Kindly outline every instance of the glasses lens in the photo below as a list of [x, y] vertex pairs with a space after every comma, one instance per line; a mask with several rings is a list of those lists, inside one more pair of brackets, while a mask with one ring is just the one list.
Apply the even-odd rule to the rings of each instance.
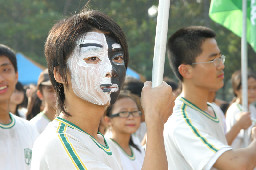
[[221, 57], [223, 65], [225, 62], [225, 56], [223, 55]]
[[222, 54], [220, 58], [217, 58], [213, 61], [216, 67], [220, 66], [220, 64], [224, 64], [225, 60], [225, 56], [223, 55]]
[[129, 116], [129, 112], [120, 112], [119, 115], [120, 117], [124, 118]]
[[134, 117], [139, 117], [141, 112], [139, 111], [133, 111], [135, 112], [131, 112]]

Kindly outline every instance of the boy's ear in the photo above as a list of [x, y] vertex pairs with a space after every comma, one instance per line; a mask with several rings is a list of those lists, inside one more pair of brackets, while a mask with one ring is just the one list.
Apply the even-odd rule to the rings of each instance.
[[62, 77], [59, 73], [57, 68], [55, 66], [54, 68], [53, 72], [54, 76], [54, 77], [56, 81], [56, 82], [64, 84], [64, 82]]
[[192, 74], [192, 66], [188, 64], [181, 64], [178, 68], [179, 73], [181, 74], [183, 78], [191, 78]]
[[43, 100], [43, 96], [41, 92], [40, 93], [40, 89], [39, 91], [38, 89], [36, 93], [37, 95], [40, 100]]
[[111, 120], [108, 116], [104, 116], [104, 120], [108, 125], [109, 127], [111, 124]]

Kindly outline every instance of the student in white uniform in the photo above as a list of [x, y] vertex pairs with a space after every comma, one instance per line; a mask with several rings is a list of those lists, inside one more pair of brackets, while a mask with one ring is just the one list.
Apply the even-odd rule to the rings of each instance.
[[239, 150], [234, 150], [228, 145], [226, 141], [221, 117], [219, 116], [220, 111], [214, 104], [207, 103], [209, 91], [216, 91], [223, 86], [224, 72], [224, 66], [225, 56], [222, 55], [215, 39], [215, 33], [211, 29], [200, 26], [193, 26], [180, 29], [169, 38], [167, 47], [169, 60], [173, 70], [182, 83], [182, 94], [175, 100], [175, 104], [172, 116], [168, 119], [164, 129], [164, 137], [168, 161], [168, 169], [194, 169], [198, 170], [215, 168], [220, 169], [251, 169], [255, 167], [256, 163], [256, 140], [247, 148]]
[[0, 44], [0, 109], [0, 156], [0, 170], [26, 170], [30, 169], [31, 160], [32, 156], [32, 147], [35, 140], [38, 134], [31, 124], [26, 120], [15, 115], [9, 112], [9, 101], [12, 94], [15, 89], [16, 84], [18, 79], [17, 64], [16, 57], [14, 51], [8, 47], [4, 45]]
[[[45, 53], [48, 65], [50, 79], [56, 92], [59, 112], [59, 116], [50, 123], [36, 141], [33, 150], [32, 170], [49, 169], [53, 170], [58, 169], [111, 169], [118, 170], [122, 169], [120, 158], [115, 150], [98, 130], [99, 123], [108, 105], [115, 102], [124, 81], [128, 60], [128, 49], [124, 34], [120, 27], [109, 17], [97, 11], [84, 11], [60, 21], [50, 30], [45, 46]], [[163, 125], [171, 113], [171, 102], [173, 98], [171, 89], [167, 84], [163, 83], [158, 88], [151, 88], [151, 83], [147, 81], [143, 90], [142, 99], [143, 105], [145, 112], [147, 125], [149, 130], [147, 147], [149, 148], [146, 154], [144, 164], [142, 169], [167, 169], [167, 164], [165, 153], [163, 139]]]
[[56, 95], [53, 87], [51, 83], [49, 78], [48, 69], [44, 69], [39, 76], [37, 86], [37, 95], [44, 103], [44, 110], [38, 114], [33, 118], [30, 121], [37, 129], [39, 133], [43, 133], [41, 132], [45, 129], [49, 122], [50, 122], [55, 118], [56, 114]]
[[215, 91], [211, 91], [208, 96], [208, 102], [212, 103], [213, 104], [220, 109], [217, 110], [220, 110], [220, 117], [223, 121], [224, 132], [226, 137], [227, 143], [229, 145], [231, 145], [233, 141], [237, 136], [239, 133], [241, 129], [247, 129], [251, 124], [251, 120], [250, 116], [247, 112], [241, 113], [240, 117], [237, 119], [235, 124], [227, 131], [226, 124], [226, 118], [223, 112], [219, 106], [215, 102], [215, 97], [216, 93]]
[[116, 102], [111, 106], [107, 109], [106, 114], [105, 120], [109, 123], [109, 129], [111, 132], [110, 140], [113, 146], [115, 146], [118, 150], [123, 167], [124, 170], [141, 170], [143, 163], [145, 154], [144, 150], [140, 144], [135, 144], [132, 134], [136, 132], [140, 125], [141, 119], [141, 111], [139, 110], [135, 100], [127, 94], [121, 92]]
[[243, 140], [248, 140], [245, 137], [244, 133], [247, 132], [243, 129], [247, 129], [249, 138], [250, 138], [251, 134], [251, 132], [250, 134], [252, 128], [255, 124], [256, 118], [256, 109], [254, 105], [253, 104], [256, 100], [256, 75], [251, 72], [248, 72], [248, 100], [249, 112], [245, 112], [245, 109], [243, 109], [242, 102], [242, 88], [241, 83], [242, 85], [241, 71], [239, 70], [235, 72], [234, 72], [232, 76], [232, 83], [233, 93], [235, 97], [236, 97], [234, 101], [230, 106], [227, 111], [226, 116], [227, 130], [229, 130], [236, 124], [238, 120], [241, 116], [246, 115], [250, 116], [250, 118], [247, 123], [248, 125], [244, 128], [238, 131], [238, 135], [234, 138], [231, 146], [235, 149], [240, 148], [247, 147], [245, 146], [248, 141], [246, 142]]

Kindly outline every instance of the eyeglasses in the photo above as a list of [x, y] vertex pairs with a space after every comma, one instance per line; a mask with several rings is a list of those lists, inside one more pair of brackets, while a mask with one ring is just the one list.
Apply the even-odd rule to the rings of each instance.
[[204, 62], [193, 63], [191, 64], [196, 64], [211, 63], [215, 63], [213, 64], [217, 67], [221, 65], [219, 64], [224, 64], [225, 62], [225, 58], [227, 58], [223, 55], [222, 54], [219, 58], [215, 58], [214, 60], [206, 62]]
[[140, 111], [131, 111], [133, 112], [123, 111], [125, 112], [121, 112], [114, 114], [110, 115], [109, 117], [113, 118], [114, 117], [128, 118], [131, 114], [133, 117], [138, 117], [142, 115], [142, 112]]

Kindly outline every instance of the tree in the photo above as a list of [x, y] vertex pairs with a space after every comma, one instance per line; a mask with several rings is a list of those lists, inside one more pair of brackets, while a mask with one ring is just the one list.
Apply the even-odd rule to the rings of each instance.
[[[0, 0], [0, 4], [1, 8], [0, 13], [0, 36], [1, 42], [8, 45], [16, 50], [21, 52], [42, 64], [46, 65], [44, 54], [44, 43], [47, 36], [48, 32], [54, 23], [61, 18], [80, 11], [88, 1], [74, 0], [7, 0]], [[153, 5], [158, 5], [158, 0], [91, 0], [90, 4], [90, 8], [99, 10], [105, 13], [114, 19], [121, 27], [124, 31], [126, 35], [129, 47], [129, 52], [130, 56], [129, 67], [130, 67], [146, 77], [149, 80], [151, 80], [153, 55], [156, 24], [156, 17], [151, 19], [148, 15], [148, 9]], [[228, 30], [210, 20], [208, 16], [209, 4], [209, 0], [171, 0], [170, 14], [169, 19], [168, 37], [178, 29], [182, 27], [193, 25], [199, 25], [208, 26], [217, 32], [217, 42], [223, 54], [226, 55], [225, 72], [225, 83], [229, 80], [233, 71], [240, 69], [240, 58], [241, 54], [240, 39]], [[248, 63], [250, 68], [256, 69], [256, 59], [255, 54], [248, 45]], [[164, 76], [176, 79], [170, 68], [168, 60], [166, 59]], [[222, 93], [224, 98], [227, 92], [225, 87]]]

